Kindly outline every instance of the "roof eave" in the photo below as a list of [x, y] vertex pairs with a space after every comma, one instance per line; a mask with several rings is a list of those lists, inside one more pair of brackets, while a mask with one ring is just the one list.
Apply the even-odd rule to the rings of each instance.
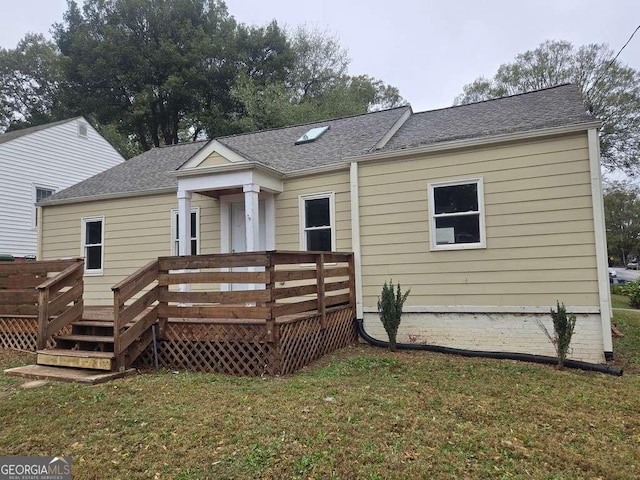
[[44, 207], [89, 202], [94, 201], [109, 200], [125, 198], [147, 196], [178, 192], [177, 191], [177, 186], [175, 187], [167, 187], [156, 189], [142, 190], [127, 192], [115, 192], [106, 194], [94, 195], [88, 195], [76, 197], [48, 200], [50, 199], [36, 203], [36, 206]]
[[198, 168], [192, 168], [184, 170], [175, 170], [166, 173], [171, 177], [180, 178], [212, 174], [223, 173], [246, 170], [257, 170], [272, 176], [280, 178], [284, 177], [284, 173], [260, 163], [256, 162], [237, 162], [239, 163], [234, 163]]
[[400, 157], [458, 149], [482, 146], [497, 143], [502, 143], [535, 138], [573, 133], [601, 127], [601, 121], [591, 121], [578, 124], [568, 125], [557, 127], [552, 127], [512, 133], [450, 141], [393, 150], [387, 150], [364, 154], [345, 157], [345, 161], [354, 162], [361, 162]]

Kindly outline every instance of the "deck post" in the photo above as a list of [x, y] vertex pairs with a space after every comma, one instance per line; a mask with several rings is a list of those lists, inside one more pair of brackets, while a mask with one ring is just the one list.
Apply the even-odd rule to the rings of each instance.
[[355, 314], [356, 312], [356, 304], [357, 300], [356, 289], [355, 261], [355, 257], [353, 253], [351, 253], [348, 259], [349, 283], [349, 302]]
[[120, 289], [113, 289], [114, 298], [113, 313], [113, 317], [114, 325], [113, 323], [114, 345], [115, 367], [116, 371], [119, 371], [121, 368], [124, 369], [124, 364], [122, 361], [120, 349], [120, 323], [119, 316], [120, 318], [121, 300]]
[[324, 253], [319, 253], [316, 258], [316, 270], [317, 292], [317, 297], [318, 305], [317, 309], [321, 319], [321, 328], [324, 329], [326, 328], [326, 313], [325, 282], [324, 259]]
[[37, 344], [37, 349], [41, 350], [46, 348], [46, 344], [48, 339], [48, 319], [49, 315], [48, 311], [49, 307], [49, 288], [39, 289], [38, 306], [38, 321]]
[[269, 310], [268, 317], [266, 320], [267, 336], [267, 341], [271, 342], [275, 342], [277, 338], [274, 312], [275, 302], [274, 298], [275, 282], [275, 267], [273, 259], [273, 255], [272, 251], [267, 253], [268, 264], [265, 271], [268, 273], [266, 288], [268, 296], [267, 305]]

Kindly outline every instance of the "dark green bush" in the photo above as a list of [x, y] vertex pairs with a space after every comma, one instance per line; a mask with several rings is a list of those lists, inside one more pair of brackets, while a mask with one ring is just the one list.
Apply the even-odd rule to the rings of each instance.
[[636, 281], [620, 285], [620, 293], [630, 298], [630, 306], [633, 308], [640, 308], [640, 280], [636, 280]]
[[552, 341], [556, 350], [558, 361], [558, 366], [561, 370], [564, 366], [564, 362], [567, 356], [572, 336], [574, 332], [576, 320], [575, 314], [567, 314], [565, 306], [566, 305], [557, 303], [557, 311], [551, 310], [551, 314], [554, 326], [554, 337]]
[[395, 351], [397, 334], [401, 319], [403, 305], [411, 290], [410, 289], [402, 294], [399, 282], [395, 290], [391, 279], [388, 284], [385, 282], [382, 290], [381, 297], [378, 298], [378, 310], [381, 321], [389, 338], [389, 347], [391, 351]]

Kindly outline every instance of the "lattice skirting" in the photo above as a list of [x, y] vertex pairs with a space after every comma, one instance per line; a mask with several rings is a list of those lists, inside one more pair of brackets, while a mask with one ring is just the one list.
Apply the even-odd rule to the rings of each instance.
[[[158, 360], [160, 366], [173, 369], [207, 372], [214, 372], [242, 376], [275, 375], [289, 374], [294, 372], [325, 354], [353, 343], [357, 342], [357, 331], [355, 326], [354, 313], [351, 309], [340, 309], [327, 314], [325, 330], [321, 328], [319, 317], [311, 317], [280, 325], [280, 337], [278, 342], [267, 342], [266, 325], [235, 324], [169, 323], [165, 333], [166, 339], [158, 342]], [[150, 345], [136, 362], [137, 366], [152, 367], [154, 363], [153, 345]]]
[[[14, 349], [26, 351], [36, 351], [37, 347], [37, 341], [38, 319], [34, 317], [0, 317], [0, 349]], [[56, 344], [54, 340], [50, 339], [48, 343], [48, 348], [54, 348]], [[70, 327], [66, 327], [60, 331], [60, 334], [70, 333]]]

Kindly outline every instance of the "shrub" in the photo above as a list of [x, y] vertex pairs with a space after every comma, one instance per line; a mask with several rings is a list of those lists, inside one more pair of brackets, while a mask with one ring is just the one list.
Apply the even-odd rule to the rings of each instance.
[[575, 314], [567, 314], [565, 305], [557, 303], [557, 311], [551, 310], [551, 315], [553, 320], [554, 330], [554, 336], [551, 340], [555, 348], [558, 360], [558, 368], [563, 369], [565, 360], [567, 356], [572, 336], [574, 332], [576, 320]]
[[620, 286], [620, 293], [630, 298], [630, 306], [633, 308], [640, 308], [640, 279], [635, 281], [631, 282]]
[[400, 324], [403, 306], [411, 290], [411, 288], [403, 294], [399, 282], [395, 291], [392, 279], [388, 284], [386, 281], [382, 289], [381, 297], [378, 297], [378, 310], [381, 321], [389, 338], [389, 347], [391, 351], [395, 351], [396, 345], [397, 332]]

